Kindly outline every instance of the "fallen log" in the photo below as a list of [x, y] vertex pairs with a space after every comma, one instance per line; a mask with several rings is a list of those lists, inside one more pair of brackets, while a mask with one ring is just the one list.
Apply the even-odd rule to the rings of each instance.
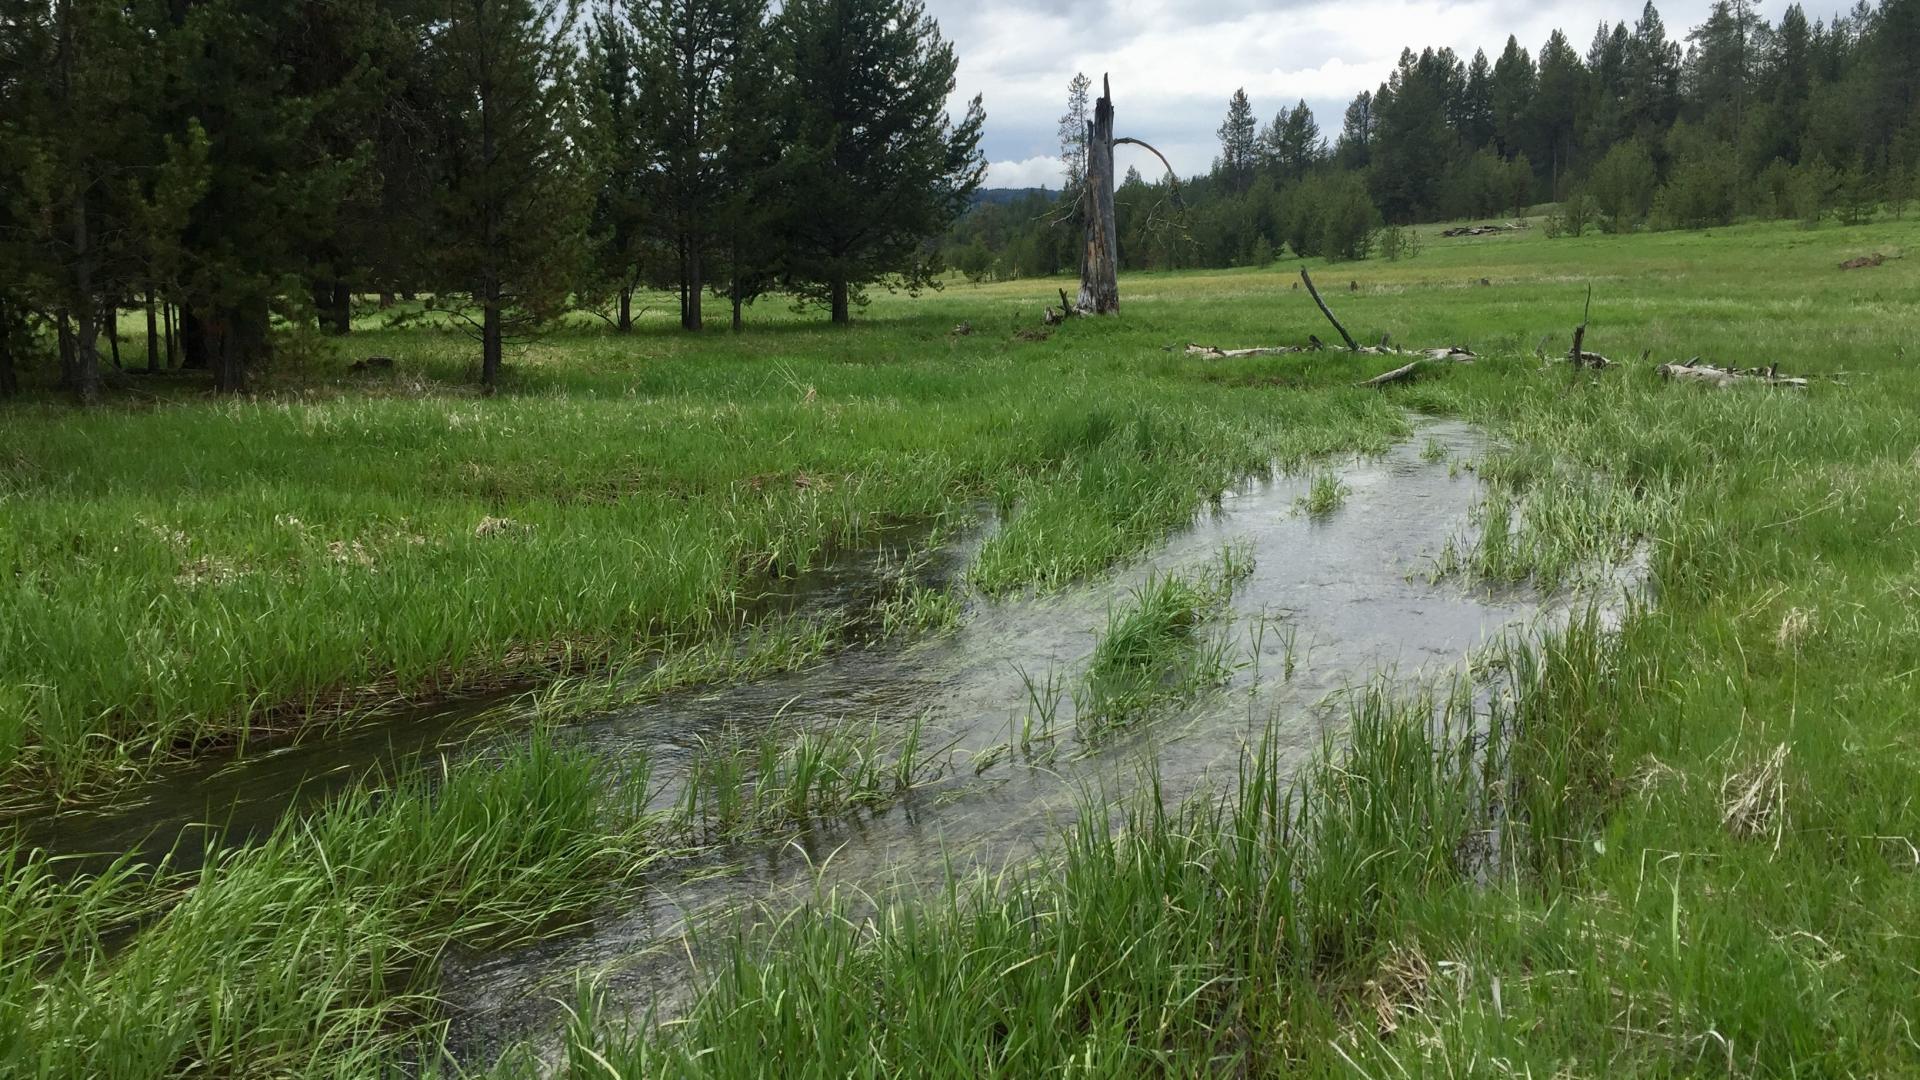
[[1260, 347], [1237, 349], [1224, 349], [1217, 347], [1189, 343], [1185, 348], [1186, 355], [1199, 356], [1216, 359], [1299, 354], [1307, 350], [1298, 346]]
[[1883, 265], [1887, 258], [1884, 254], [1877, 253], [1850, 259], [1840, 264], [1840, 269], [1847, 270], [1866, 268], [1874, 268]]
[[1475, 354], [1463, 348], [1452, 347], [1426, 350], [1409, 363], [1356, 384], [1361, 387], [1378, 388], [1415, 378], [1423, 367], [1441, 363], [1471, 363], [1476, 359]]
[[1779, 376], [1777, 363], [1765, 368], [1740, 369], [1733, 367], [1718, 367], [1703, 363], [1696, 357], [1682, 363], [1670, 363], [1661, 365], [1655, 370], [1664, 380], [1694, 383], [1721, 389], [1743, 384], [1806, 390], [1810, 381], [1804, 377]]

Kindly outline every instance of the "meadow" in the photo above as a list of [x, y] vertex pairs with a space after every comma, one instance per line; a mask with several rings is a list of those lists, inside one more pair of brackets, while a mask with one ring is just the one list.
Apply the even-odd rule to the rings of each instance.
[[[583, 996], [556, 1067], [576, 1076], [1347, 1073], [1900, 1074], [1920, 1061], [1913, 988], [1920, 965], [1920, 389], [1908, 354], [1920, 317], [1920, 223], [1841, 227], [1765, 225], [1635, 236], [1438, 238], [1410, 260], [1314, 265], [1315, 279], [1358, 339], [1471, 347], [1480, 358], [1381, 392], [1352, 385], [1398, 362], [1329, 352], [1217, 361], [1180, 347], [1297, 344], [1328, 331], [1289, 267], [1124, 277], [1121, 317], [1034, 332], [1055, 282], [956, 284], [924, 298], [881, 296], [848, 331], [762, 303], [746, 334], [679, 335], [654, 315], [629, 339], [582, 321], [523, 348], [497, 398], [466, 389], [470, 341], [430, 327], [360, 328], [275, 371], [258, 397], [216, 402], [175, 384], [85, 414], [44, 402], [0, 407], [0, 562], [14, 570], [0, 604], [0, 773], [9, 803], [104, 799], [136, 776], [376, 717], [382, 705], [517, 685], [573, 688], [580, 708], [638, 656], [690, 657], [701, 678], [752, 674], [697, 662], [749, 622], [776, 583], [891, 526], [952, 520], [987, 500], [1010, 514], [966, 570], [971, 593], [1046, 592], [1140, 553], [1241, 475], [1384, 446], [1407, 431], [1406, 410], [1458, 415], [1497, 434], [1478, 540], [1447, 568], [1464, 580], [1563, 582], [1598, 558], [1645, 552], [1650, 598], [1617, 631], [1581, 622], [1542, 646], [1481, 658], [1510, 690], [1487, 718], [1459, 697], [1356, 696], [1348, 738], [1298, 777], [1257, 751], [1221, 798], [1089, 811], [1051, 860], [867, 916], [838, 901], [743, 932], [688, 1013], [655, 1027]], [[188, 876], [130, 866], [76, 880], [16, 847], [0, 881], [0, 1062], [21, 1075], [364, 1074], [400, 1062], [440, 1070], [431, 958], [449, 943], [554, 934], [705, 833], [760, 830], [787, 805], [882, 802], [913, 784], [913, 769], [868, 746], [783, 758], [780, 748], [722, 748], [709, 767], [718, 785], [666, 814], [633, 805], [636, 782], [533, 736], [525, 750], [433, 786], [362, 793]], [[1112, 620], [1100, 694], [1136, 694], [1129, 673], [1191, 667], [1192, 635], [1221, 583], [1158, 583]], [[1814, 377], [1806, 392], [1666, 386], [1652, 365], [1694, 356]], [[1586, 347], [1622, 362], [1598, 373], [1560, 364], [1593, 288]], [[790, 799], [741, 797], [737, 777], [756, 768]], [[493, 1066], [502, 1075], [542, 1069], [532, 1049]], [[947, 599], [904, 633], [963, 617]], [[363, 355], [393, 356], [392, 372], [349, 373]], [[1841, 261], [1876, 251], [1896, 258], [1852, 272]]]

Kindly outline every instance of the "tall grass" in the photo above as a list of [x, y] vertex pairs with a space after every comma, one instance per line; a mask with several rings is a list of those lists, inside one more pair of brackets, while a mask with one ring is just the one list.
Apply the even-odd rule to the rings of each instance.
[[[15, 803], [109, 789], [160, 764], [411, 701], [596, 670], [726, 639], [763, 615], [762, 595], [902, 521], [926, 520], [988, 497], [1018, 511], [982, 552], [971, 573], [989, 592], [1062, 585], [1143, 549], [1242, 473], [1328, 449], [1380, 444], [1402, 422], [1385, 402], [1259, 399], [1225, 387], [1187, 386], [1175, 395], [1150, 363], [1099, 361], [1101, 372], [1032, 365], [985, 338], [907, 363], [890, 359], [919, 341], [921, 326], [911, 322], [854, 336], [687, 338], [674, 362], [613, 363], [615, 340], [582, 330], [541, 345], [517, 392], [484, 401], [436, 381], [393, 394], [326, 388], [245, 402], [182, 401], [139, 409], [6, 405], [0, 468], [0, 563], [17, 568], [0, 594], [0, 784]], [[382, 331], [350, 340], [432, 372], [445, 345], [426, 331]], [[944, 621], [929, 597], [918, 612], [895, 611], [896, 629]], [[758, 369], [735, 362], [743, 350], [779, 363]]]
[[448, 944], [499, 945], [551, 933], [586, 916], [592, 906], [657, 861], [656, 818], [645, 811], [647, 771], [631, 763], [616, 770], [539, 738], [492, 766], [477, 765], [386, 789], [360, 788], [312, 819], [288, 818], [263, 845], [228, 853], [189, 877], [120, 867], [99, 877], [68, 883], [49, 877], [43, 859], [13, 857], [0, 910], [8, 1006], [0, 1012], [0, 1072], [18, 1076], [367, 1075], [383, 1072], [401, 1055], [431, 1053], [438, 1037], [433, 995], [436, 954]]

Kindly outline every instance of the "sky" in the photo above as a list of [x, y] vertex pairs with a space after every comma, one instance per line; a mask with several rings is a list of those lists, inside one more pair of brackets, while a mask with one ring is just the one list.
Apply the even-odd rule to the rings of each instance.
[[[1530, 3], [1519, 0], [1264, 0], [927, 0], [927, 6], [960, 59], [953, 115], [976, 93], [984, 94], [987, 123], [982, 147], [990, 163], [988, 187], [1061, 186], [1057, 127], [1073, 73], [1084, 70], [1098, 88], [1102, 72], [1112, 75], [1117, 135], [1141, 138], [1164, 152], [1183, 175], [1205, 172], [1217, 151], [1216, 132], [1233, 90], [1244, 87], [1263, 126], [1279, 110], [1305, 99], [1329, 139], [1337, 134], [1346, 105], [1359, 92], [1384, 82], [1404, 47], [1450, 46], [1465, 60], [1479, 47], [1496, 60], [1510, 32], [1535, 56], [1554, 27], [1562, 28], [1583, 56], [1599, 22], [1634, 24], [1644, 0]], [[1679, 40], [1705, 17], [1710, 0], [1672, 0], [1657, 5], [1670, 38]], [[1117, 168], [1137, 165], [1149, 177], [1162, 170], [1145, 151], [1121, 146]], [[1809, 18], [1823, 18], [1852, 1], [1805, 2]], [[1776, 21], [1788, 0], [1755, 4], [1767, 19]]]

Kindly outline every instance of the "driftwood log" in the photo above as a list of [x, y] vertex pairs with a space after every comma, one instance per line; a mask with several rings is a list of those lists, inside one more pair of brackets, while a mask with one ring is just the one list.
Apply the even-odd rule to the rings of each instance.
[[1476, 358], [1475, 354], [1463, 348], [1451, 347], [1425, 350], [1408, 363], [1356, 384], [1362, 387], [1380, 388], [1394, 383], [1413, 380], [1424, 367], [1437, 364], [1456, 363], [1472, 363]]
[[1740, 369], [1732, 367], [1717, 367], [1702, 362], [1697, 356], [1683, 363], [1661, 364], [1656, 370], [1661, 377], [1669, 381], [1696, 383], [1723, 389], [1738, 385], [1761, 385], [1780, 388], [1806, 389], [1810, 381], [1804, 377], [1779, 376], [1777, 363], [1765, 368]]

